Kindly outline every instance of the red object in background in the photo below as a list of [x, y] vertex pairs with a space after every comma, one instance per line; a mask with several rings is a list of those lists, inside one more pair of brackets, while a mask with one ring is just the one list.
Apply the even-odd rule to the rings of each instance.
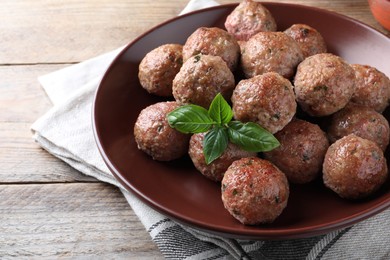
[[372, 13], [376, 20], [386, 29], [390, 31], [390, 0], [368, 0], [369, 5]]

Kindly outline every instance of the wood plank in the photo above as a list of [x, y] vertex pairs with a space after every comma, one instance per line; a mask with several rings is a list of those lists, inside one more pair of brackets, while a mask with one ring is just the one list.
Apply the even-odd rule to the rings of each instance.
[[41, 65], [19, 66], [0, 66], [0, 117], [0, 122], [25, 122], [32, 123], [52, 107], [52, 105], [46, 94], [38, 82], [37, 77], [70, 65], [68, 64], [63, 64], [59, 65]]
[[45, 151], [37, 144], [33, 141], [30, 129], [32, 123], [51, 108], [52, 104], [39, 84], [37, 80], [38, 76], [69, 66], [69, 64], [61, 64], [57, 65], [38, 65], [16, 66], [0, 66], [0, 111], [0, 183], [72, 182], [76, 181], [89, 182], [96, 182], [96, 179], [84, 175]]
[[0, 183], [22, 183], [65, 182], [73, 182], [77, 181], [88, 182], [96, 182], [96, 179], [84, 175], [79, 172], [50, 154], [33, 141], [29, 123], [0, 122]]
[[[2, 20], [0, 27], [2, 34], [2, 43], [0, 47], [0, 64], [13, 64], [65, 62], [76, 62], [84, 60], [126, 44], [139, 35], [153, 26], [175, 16], [181, 11], [188, 1], [184, 0], [159, 1], [127, 0], [112, 1], [108, 0], [91, 1], [69, 0], [64, 4], [58, 1], [41, 0], [31, 1], [16, 1], [8, 0], [2, 2], [0, 13]], [[351, 1], [347, 0], [332, 1], [331, 4], [327, 1], [303, 0], [296, 1], [282, 0], [281, 2], [294, 3], [314, 6], [340, 12], [374, 26], [389, 36], [389, 32], [380, 27], [368, 10], [368, 5], [366, 0]], [[219, 0], [221, 4], [238, 2], [239, 1]]]
[[0, 217], [1, 221], [0, 228], [0, 258], [21, 257], [26, 258], [30, 257], [51, 259], [58, 258], [75, 258], [79, 257], [107, 259], [127, 258], [134, 259], [164, 259], [155, 244], [151, 240], [149, 235], [118, 189], [110, 185], [98, 183], [83, 184], [12, 185], [1, 185], [0, 192]]
[[60, 1], [40, 0], [32, 1], [26, 0], [18, 1], [8, 0], [2, 1], [0, 30], [2, 34], [2, 43], [0, 47], [0, 64], [14, 64], [64, 62], [75, 62], [84, 60], [126, 44], [141, 33], [160, 22], [175, 16], [185, 5], [187, 1], [169, 1], [119, 0], [115, 1], [107, 0], [86, 1], [74, 0], [66, 1], [66, 5]]

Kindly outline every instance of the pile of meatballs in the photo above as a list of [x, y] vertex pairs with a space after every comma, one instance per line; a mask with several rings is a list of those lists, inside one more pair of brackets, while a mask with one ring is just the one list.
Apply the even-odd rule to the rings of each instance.
[[[254, 225], [273, 222], [286, 207], [289, 195], [289, 183], [306, 184], [318, 178], [322, 178], [324, 185], [345, 199], [359, 199], [369, 196], [379, 189], [387, 179], [388, 171], [384, 152], [389, 142], [389, 124], [382, 113], [389, 104], [390, 96], [390, 80], [386, 75], [375, 68], [367, 65], [349, 64], [340, 57], [327, 52], [326, 42], [318, 31], [306, 24], [294, 24], [284, 31], [277, 31], [277, 25], [271, 13], [262, 4], [252, 1], [242, 1], [226, 18], [225, 29], [201, 27], [194, 31], [184, 44], [165, 44], [150, 51], [139, 64], [139, 79], [141, 86], [151, 94], [166, 97], [166, 101], [151, 105], [140, 112], [134, 127], [134, 135], [138, 148], [156, 160], [163, 161], [175, 160], [188, 154], [197, 170], [210, 180], [221, 183], [222, 200], [225, 207], [234, 218], [247, 225]], [[208, 108], [212, 100], [219, 92], [231, 103], [235, 120], [257, 123], [270, 132], [279, 140], [281, 146], [271, 151], [259, 154], [245, 151], [231, 142], [221, 157], [207, 165], [203, 153], [204, 133], [190, 135], [181, 133], [170, 127], [167, 121], [167, 114], [182, 105], [195, 104]], [[325, 119], [326, 124], [320, 125], [318, 119]]]

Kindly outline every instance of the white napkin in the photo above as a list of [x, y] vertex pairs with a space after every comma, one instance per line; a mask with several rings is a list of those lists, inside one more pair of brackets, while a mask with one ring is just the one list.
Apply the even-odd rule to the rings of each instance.
[[[65, 68], [40, 77], [39, 81], [54, 105], [47, 113], [36, 121], [31, 127], [34, 140], [50, 153], [59, 158], [83, 173], [119, 187], [123, 193], [126, 199], [166, 258], [171, 259], [313, 259], [366, 259], [390, 257], [390, 209], [351, 228], [332, 232], [326, 235], [311, 238], [281, 241], [247, 241], [223, 238], [180, 225], [152, 209], [122, 187], [112, 175], [104, 163], [99, 153], [93, 137], [91, 122], [92, 104], [94, 93], [105, 71], [113, 59], [124, 47], [115, 50], [92, 59]], [[207, 7], [218, 5], [214, 0], [191, 0], [180, 14]]]

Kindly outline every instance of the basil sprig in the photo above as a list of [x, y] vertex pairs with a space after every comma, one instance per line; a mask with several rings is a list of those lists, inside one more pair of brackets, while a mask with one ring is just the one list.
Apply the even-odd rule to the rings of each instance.
[[229, 141], [237, 145], [246, 151], [257, 152], [269, 151], [279, 146], [279, 141], [269, 132], [256, 123], [251, 122], [243, 123], [239, 121], [232, 121], [233, 116], [233, 112], [230, 106], [220, 93], [213, 100], [208, 110], [198, 105], [185, 105], [178, 108], [169, 113], [167, 117], [169, 125], [179, 131], [185, 133], [198, 133], [207, 132], [203, 141], [203, 151], [207, 165], [219, 158], [228, 146]]

